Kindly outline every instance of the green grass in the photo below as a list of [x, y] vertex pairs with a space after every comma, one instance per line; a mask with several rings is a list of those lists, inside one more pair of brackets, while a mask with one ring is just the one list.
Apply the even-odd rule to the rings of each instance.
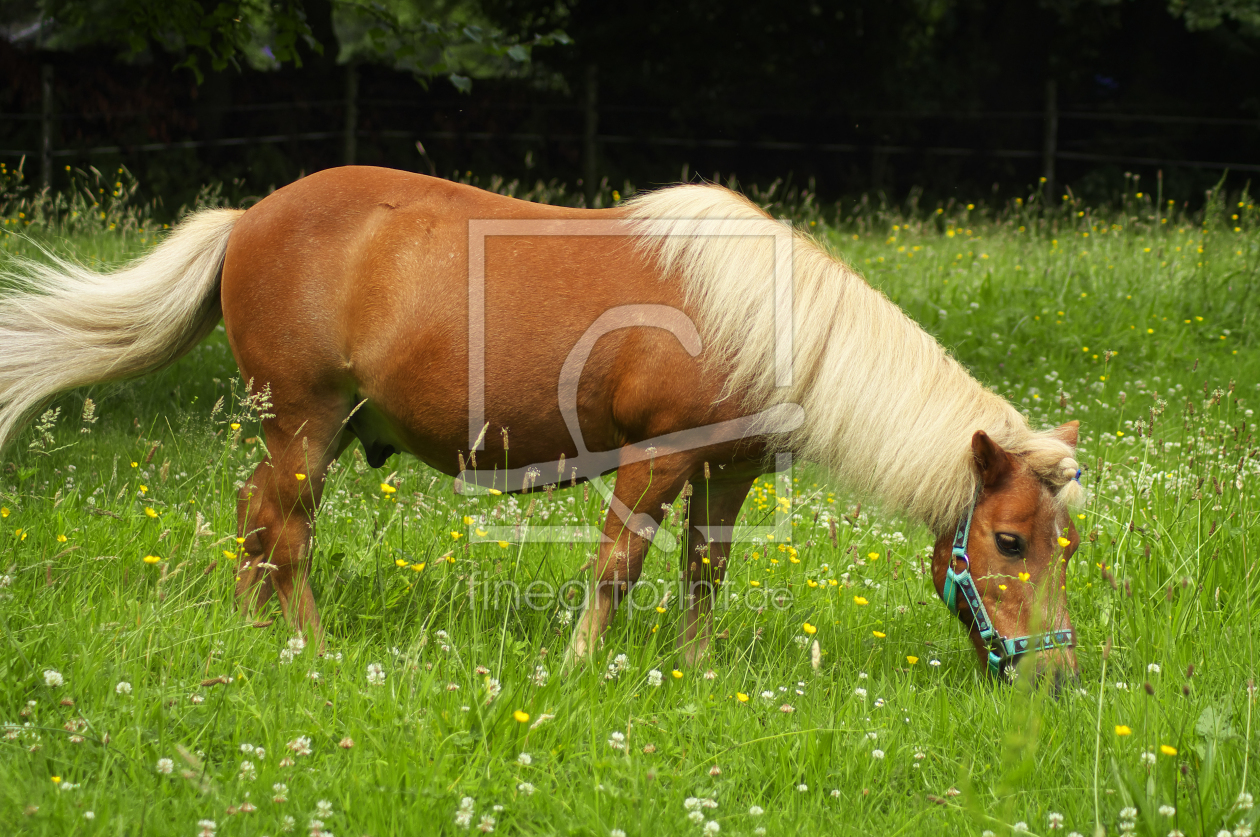
[[[738, 542], [725, 590], [741, 600], [718, 614], [719, 641], [706, 665], [671, 677], [679, 610], [622, 612], [591, 668], [562, 675], [559, 662], [570, 636], [564, 608], [497, 607], [469, 602], [470, 575], [493, 582], [580, 581], [588, 543], [468, 542], [484, 524], [575, 527], [600, 521], [597, 495], [581, 488], [530, 497], [456, 497], [449, 481], [406, 457], [373, 472], [353, 449], [334, 471], [319, 518], [313, 580], [328, 633], [325, 657], [306, 647], [284, 662], [292, 631], [243, 623], [232, 603], [236, 486], [260, 455], [257, 426], [237, 400], [241, 389], [221, 332], [170, 369], [140, 381], [67, 395], [44, 433], [32, 427], [3, 456], [0, 503], [0, 749], [0, 834], [198, 834], [210, 819], [220, 835], [312, 833], [312, 817], [335, 835], [454, 833], [461, 798], [473, 799], [472, 830], [488, 815], [500, 834], [697, 833], [711, 820], [726, 834], [1010, 833], [1016, 822], [1048, 834], [1050, 813], [1062, 814], [1066, 833], [1118, 832], [1123, 808], [1136, 807], [1136, 834], [1212, 834], [1254, 824], [1260, 809], [1237, 807], [1240, 791], [1256, 793], [1255, 632], [1260, 625], [1256, 429], [1260, 360], [1251, 314], [1260, 282], [1260, 219], [1248, 199], [1167, 220], [1147, 196], [1101, 212], [1074, 205], [1047, 215], [1028, 205], [901, 215], [874, 211], [831, 225], [806, 201], [796, 215], [1041, 426], [1079, 418], [1088, 502], [1078, 523], [1085, 539], [1069, 571], [1070, 608], [1080, 639], [1081, 685], [1056, 700], [1022, 682], [1000, 687], [983, 678], [962, 628], [939, 603], [921, 569], [932, 542], [927, 530], [857, 501], [810, 469], [760, 483], [743, 514], [760, 524], [786, 496], [792, 511], [774, 542]], [[72, 229], [45, 220], [28, 226], [8, 213], [4, 251], [34, 252], [32, 239], [109, 264], [152, 243], [143, 216], [125, 213]], [[756, 580], [791, 592], [783, 607], [746, 608]], [[678, 556], [652, 551], [643, 578], [674, 579]], [[698, 825], [688, 821], [688, 797], [716, 799]], [[81, 421], [85, 396], [95, 400], [98, 421]], [[618, 654], [628, 659], [618, 677], [606, 676]], [[808, 644], [817, 639], [822, 663], [815, 671]], [[382, 666], [384, 683], [369, 683], [371, 664]], [[502, 691], [487, 704], [487, 675]]]

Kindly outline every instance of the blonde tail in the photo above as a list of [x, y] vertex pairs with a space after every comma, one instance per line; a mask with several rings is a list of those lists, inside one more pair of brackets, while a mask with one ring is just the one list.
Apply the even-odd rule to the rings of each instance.
[[221, 317], [220, 274], [230, 233], [242, 210], [206, 210], [185, 219], [152, 253], [116, 271], [102, 274], [58, 258], [46, 264], [23, 259], [11, 263], [0, 281], [0, 449], [4, 448], [32, 415], [53, 396], [75, 387], [139, 376], [160, 369], [186, 353], [211, 331]]

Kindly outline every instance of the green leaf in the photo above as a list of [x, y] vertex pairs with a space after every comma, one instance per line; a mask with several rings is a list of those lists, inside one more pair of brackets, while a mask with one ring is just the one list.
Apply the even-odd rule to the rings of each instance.
[[471, 79], [466, 76], [461, 75], [457, 73], [451, 73], [448, 78], [454, 87], [462, 93], [471, 93], [472, 85]]

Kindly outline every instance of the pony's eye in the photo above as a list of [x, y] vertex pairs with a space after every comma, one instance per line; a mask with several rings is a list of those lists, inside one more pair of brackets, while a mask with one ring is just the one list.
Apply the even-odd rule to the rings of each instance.
[[1015, 535], [1007, 533], [995, 533], [995, 539], [999, 552], [1008, 557], [1019, 557], [1023, 551], [1023, 544], [1021, 538]]

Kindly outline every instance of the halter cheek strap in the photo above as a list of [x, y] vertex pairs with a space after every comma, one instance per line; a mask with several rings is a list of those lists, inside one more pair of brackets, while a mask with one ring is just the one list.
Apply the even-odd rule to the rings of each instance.
[[[1036, 635], [1008, 638], [998, 634], [979, 594], [969, 568], [969, 558], [966, 551], [971, 525], [979, 495], [978, 490], [966, 515], [959, 521], [952, 546], [950, 563], [947, 569], [942, 598], [951, 612], [958, 616], [960, 610], [958, 600], [960, 593], [967, 603], [975, 626], [988, 652], [988, 669], [994, 675], [1001, 675], [1005, 667], [1023, 653], [1075, 646], [1075, 635], [1072, 629], [1058, 630]], [[955, 572], [954, 566], [961, 561], [962, 571]]]

